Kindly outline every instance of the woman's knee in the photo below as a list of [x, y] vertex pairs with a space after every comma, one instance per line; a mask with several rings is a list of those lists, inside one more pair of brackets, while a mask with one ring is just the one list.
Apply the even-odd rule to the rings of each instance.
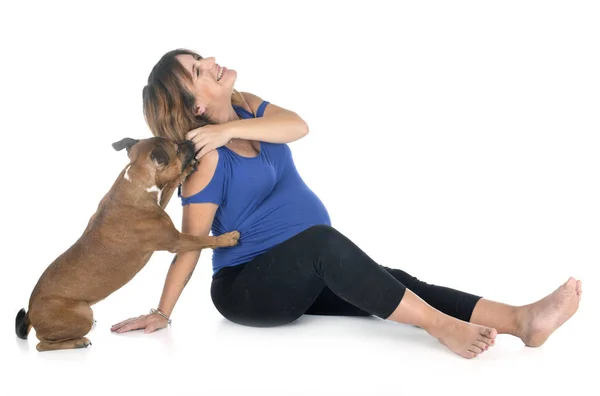
[[422, 287], [430, 286], [426, 283], [411, 275], [400, 269], [393, 268], [389, 268], [384, 266], [383, 268], [391, 274], [397, 280], [404, 285], [413, 292], [418, 295], [421, 291]]

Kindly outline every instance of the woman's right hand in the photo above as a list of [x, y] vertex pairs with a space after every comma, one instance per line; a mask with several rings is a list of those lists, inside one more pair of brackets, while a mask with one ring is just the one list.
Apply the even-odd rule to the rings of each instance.
[[111, 329], [112, 332], [121, 333], [128, 332], [128, 331], [144, 329], [144, 333], [150, 333], [163, 328], [167, 327], [168, 323], [166, 319], [159, 315], [155, 314], [146, 314], [134, 318], [130, 318], [112, 326]]

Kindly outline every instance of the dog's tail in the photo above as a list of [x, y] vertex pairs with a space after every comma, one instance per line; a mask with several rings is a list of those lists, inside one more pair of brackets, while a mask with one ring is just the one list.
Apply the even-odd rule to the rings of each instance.
[[31, 328], [31, 323], [25, 309], [23, 308], [17, 313], [15, 326], [16, 334], [19, 338], [23, 339], [27, 339], [28, 334]]

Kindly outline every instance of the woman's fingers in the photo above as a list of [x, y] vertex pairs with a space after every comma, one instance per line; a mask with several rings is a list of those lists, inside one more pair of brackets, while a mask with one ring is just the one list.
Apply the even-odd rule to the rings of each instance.
[[192, 141], [194, 144], [195, 150], [196, 152], [202, 149], [208, 142], [205, 136], [196, 136], [196, 137], [192, 139]]
[[196, 156], [196, 159], [199, 160], [205, 155], [209, 152], [214, 150], [215, 149], [213, 145], [208, 144], [204, 146], [203, 146]]
[[144, 315], [140, 315], [140, 316], [133, 318], [129, 318], [125, 320], [113, 325], [111, 328], [113, 331], [132, 321], [136, 320], [142, 317]]
[[191, 140], [196, 136], [197, 136], [200, 131], [199, 128], [197, 128], [190, 131], [186, 134], [186, 138], [187, 140]]
[[121, 327], [121, 328], [117, 329], [117, 333], [121, 333], [140, 329], [145, 328], [147, 324], [147, 322], [144, 317], [144, 319], [139, 319], [128, 323]]
[[117, 324], [111, 327], [111, 331], [119, 333], [129, 332], [128, 331], [144, 329], [144, 333], [149, 333], [153, 332], [158, 329], [166, 327], [168, 323], [165, 319], [156, 315], [147, 314], [149, 315], [142, 315], [138, 317], [128, 319]]

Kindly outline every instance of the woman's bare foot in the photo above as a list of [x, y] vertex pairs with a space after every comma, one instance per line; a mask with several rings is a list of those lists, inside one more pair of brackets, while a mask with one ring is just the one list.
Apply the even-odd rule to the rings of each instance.
[[476, 325], [456, 319], [450, 317], [446, 317], [428, 333], [435, 337], [452, 351], [463, 357], [471, 359], [486, 351], [489, 347], [494, 345], [497, 334], [496, 330], [492, 328]]
[[572, 316], [577, 311], [582, 294], [581, 281], [575, 279], [571, 276], [567, 281], [552, 293], [535, 303], [523, 307], [516, 333], [528, 347], [538, 347], [545, 343], [549, 336]]

